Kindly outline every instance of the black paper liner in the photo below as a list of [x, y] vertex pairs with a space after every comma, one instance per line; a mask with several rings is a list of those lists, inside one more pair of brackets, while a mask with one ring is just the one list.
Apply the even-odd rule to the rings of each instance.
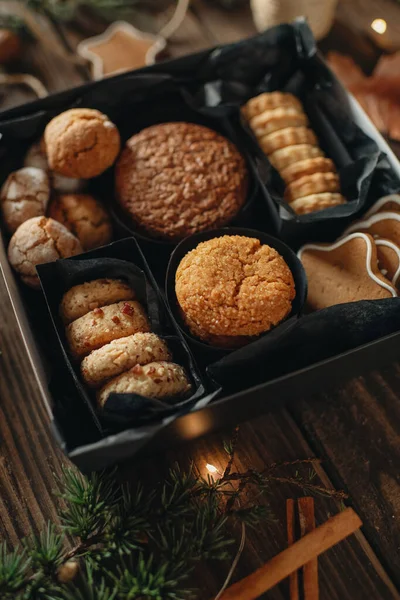
[[[262, 36], [215, 50], [209, 59], [205, 72], [209, 80], [198, 93], [197, 102], [210, 106], [236, 107], [236, 113], [231, 118], [235, 120], [239, 137], [247, 140], [247, 145], [257, 164], [259, 176], [267, 203], [276, 227], [275, 233], [296, 247], [307, 241], [331, 241], [337, 238], [349, 223], [369, 208], [378, 197], [398, 191], [400, 187], [399, 178], [391, 171], [388, 160], [377, 144], [354, 123], [348, 100], [336, 78], [327, 67], [317, 52], [315, 41], [305, 21], [299, 18], [293, 25], [282, 25], [266, 31]], [[276, 90], [292, 92], [300, 98], [322, 149], [334, 161], [340, 177], [342, 194], [349, 200], [346, 204], [305, 215], [296, 215], [283, 199], [284, 183], [259, 147], [256, 139], [245, 122], [241, 119], [238, 107], [250, 98], [263, 92]]]
[[[175, 276], [178, 266], [185, 255], [204, 241], [227, 235], [240, 235], [259, 239], [262, 244], [266, 244], [276, 249], [288, 265], [293, 275], [296, 289], [296, 296], [292, 304], [292, 309], [286, 320], [272, 330], [261, 335], [260, 339], [269, 338], [270, 336], [279, 337], [279, 331], [286, 331], [286, 323], [295, 320], [301, 313], [307, 296], [307, 284], [305, 272], [302, 264], [295, 253], [283, 242], [267, 234], [257, 230], [241, 228], [227, 227], [216, 230], [192, 235], [181, 242], [172, 253], [168, 266], [166, 278], [166, 296], [168, 306], [179, 328], [187, 339], [196, 359], [202, 367], [228, 354], [235, 355], [235, 350], [214, 346], [200, 340], [192, 335], [181, 316], [175, 290]], [[251, 360], [256, 342], [251, 342], [246, 345], [249, 359]]]
[[[93, 418], [102, 432], [134, 426], [138, 427], [153, 421], [159, 421], [179, 412], [190, 410], [201, 400], [203, 405], [206, 401], [215, 397], [215, 390], [207, 389], [199, 373], [186, 342], [175, 326], [159, 293], [136, 242], [133, 238], [127, 238], [104, 247], [75, 257], [41, 265], [37, 267], [42, 288], [62, 353], [77, 392], [92, 413]], [[191, 380], [192, 392], [190, 396], [172, 403], [144, 397], [136, 394], [111, 394], [103, 410], [96, 409], [95, 395], [81, 381], [79, 373], [79, 363], [71, 360], [65, 336], [65, 327], [59, 315], [59, 308], [63, 294], [73, 286], [98, 278], [117, 278], [125, 280], [135, 291], [138, 300], [144, 307], [150, 320], [151, 330], [166, 341], [173, 355], [173, 360], [184, 367]]]
[[380, 300], [368, 300], [336, 305], [308, 314], [288, 324], [280, 336], [275, 331], [252, 344], [252, 349], [245, 347], [209, 366], [207, 370], [209, 375], [217, 384], [222, 386], [225, 393], [236, 392], [258, 384], [266, 382], [363, 345], [400, 330], [400, 297]]

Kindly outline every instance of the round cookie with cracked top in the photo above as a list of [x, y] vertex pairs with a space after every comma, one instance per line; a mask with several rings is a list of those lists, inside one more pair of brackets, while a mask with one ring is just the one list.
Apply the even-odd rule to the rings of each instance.
[[83, 251], [79, 240], [58, 222], [43, 216], [32, 218], [20, 225], [12, 237], [8, 249], [8, 259], [13, 268], [20, 276], [23, 282], [34, 288], [40, 288], [40, 283], [35, 269], [37, 265], [76, 255]]
[[112, 166], [120, 151], [120, 136], [117, 128], [106, 115], [95, 109], [79, 108], [65, 111], [51, 120], [46, 127], [44, 134], [45, 149], [50, 169], [67, 177], [89, 179], [99, 175]]
[[129, 139], [116, 165], [115, 180], [117, 198], [124, 211], [128, 213], [139, 228], [151, 236], [171, 241], [178, 241], [191, 234], [226, 225], [236, 216], [245, 202], [248, 186], [248, 174], [245, 160], [237, 149], [230, 141], [211, 129], [192, 123], [174, 122], [156, 125], [143, 130]]
[[233, 346], [238, 346], [238, 338], [248, 341], [253, 336], [257, 336], [277, 325], [290, 313], [296, 293], [293, 276], [283, 257], [274, 249], [255, 238], [235, 235], [231, 236], [227, 235], [202, 242], [182, 259], [176, 272], [175, 281], [176, 297], [184, 319], [190, 330], [195, 336], [212, 344], [222, 338], [226, 344], [230, 337]]
[[60, 222], [68, 228], [80, 241], [82, 246], [85, 251], [93, 249], [110, 243], [112, 239], [112, 227], [110, 218], [106, 210], [101, 203], [89, 194], [61, 194], [54, 197], [49, 206], [48, 215], [52, 218]]
[[122, 374], [108, 382], [99, 392], [97, 398], [100, 406], [104, 407], [108, 398], [111, 393], [126, 394], [137, 394], [146, 397], [167, 400], [182, 397], [189, 393], [191, 386], [185, 370], [181, 366], [171, 362], [160, 361], [151, 363], [143, 366], [137, 365], [132, 369]]
[[8, 230], [12, 233], [23, 223], [32, 217], [44, 216], [50, 196], [50, 186], [49, 179], [45, 171], [39, 168], [31, 167], [26, 167], [11, 173], [7, 178], [0, 191], [0, 203], [2, 216]]
[[94, 309], [116, 303], [135, 299], [135, 294], [131, 287], [125, 282], [119, 279], [102, 278], [83, 283], [72, 287], [64, 295], [60, 307], [60, 314], [63, 322], [67, 324], [78, 319]]
[[113, 340], [127, 336], [139, 332], [150, 332], [150, 325], [147, 316], [141, 304], [136, 301], [125, 301], [97, 308], [69, 324], [66, 329], [66, 336], [70, 349], [72, 355], [76, 358], [81, 358]]
[[98, 387], [104, 384], [108, 380], [132, 368], [137, 365], [145, 365], [152, 362], [159, 361], [167, 361], [171, 360], [171, 354], [166, 344], [163, 340], [153, 333], [137, 333], [132, 335], [114, 340], [89, 354], [81, 363], [81, 373], [85, 383], [92, 387]]

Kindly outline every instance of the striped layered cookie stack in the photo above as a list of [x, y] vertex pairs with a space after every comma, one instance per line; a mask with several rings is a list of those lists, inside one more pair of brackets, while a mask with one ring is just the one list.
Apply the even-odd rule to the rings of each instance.
[[340, 181], [334, 164], [331, 159], [326, 158], [319, 146], [317, 138], [308, 123], [308, 119], [298, 98], [291, 94], [280, 92], [264, 93], [249, 100], [242, 110], [243, 114], [256, 137], [261, 148], [273, 166], [280, 174], [286, 185], [284, 198], [297, 214], [304, 214], [318, 211], [342, 204], [346, 201], [340, 192]]

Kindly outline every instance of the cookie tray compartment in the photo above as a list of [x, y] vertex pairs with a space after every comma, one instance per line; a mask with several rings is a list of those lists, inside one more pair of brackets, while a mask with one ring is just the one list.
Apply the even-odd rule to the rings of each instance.
[[[151, 453], [183, 441], [193, 439], [217, 429], [229, 426], [272, 410], [285, 402], [326, 388], [399, 357], [400, 331], [381, 338], [330, 358], [256, 386], [250, 387], [244, 391], [231, 393], [198, 410], [177, 418], [152, 437], [139, 453]], [[23, 339], [49, 418], [53, 423], [54, 432], [60, 444], [74, 462], [84, 471], [101, 468], [131, 456], [134, 452], [130, 430], [119, 432], [100, 439], [96, 430], [88, 428], [81, 412], [84, 408], [82, 402], [76, 402], [72, 411], [57, 414], [54, 408], [56, 403], [49, 385], [51, 369], [44, 362], [34, 330], [51, 326], [44, 300], [20, 285], [14, 276], [8, 263], [6, 253], [6, 238], [0, 233], [0, 265]], [[21, 118], [20, 129], [21, 139], [14, 140], [15, 146], [23, 147], [23, 140], [34, 135], [33, 131], [29, 134], [29, 128], [47, 122], [49, 113], [56, 114], [72, 104], [90, 105], [91, 92], [99, 86], [104, 86], [104, 103], [111, 96], [115, 99], [118, 95], [118, 82], [125, 77], [136, 77], [141, 74], [129, 73], [104, 81], [92, 83], [12, 110], [0, 116], [0, 126], [7, 138], [7, 124]], [[146, 69], [144, 73], [158, 73], [160, 77], [167, 75], [181, 77], [190, 72], [192, 79], [189, 83], [194, 86], [204, 74], [204, 67], [213, 51], [207, 51]], [[347, 94], [348, 106], [355, 123], [368, 134], [388, 157], [393, 172], [400, 180], [400, 165], [388, 146], [353, 98]], [[63, 427], [62, 419], [68, 419], [75, 428], [75, 443], [67, 445], [61, 434]], [[260, 57], [264, 56], [263, 35], [257, 37], [260, 47]], [[112, 86], [112, 94], [106, 93], [108, 86]], [[32, 115], [37, 124], [32, 123]], [[376, 334], [384, 336], [384, 331]]]

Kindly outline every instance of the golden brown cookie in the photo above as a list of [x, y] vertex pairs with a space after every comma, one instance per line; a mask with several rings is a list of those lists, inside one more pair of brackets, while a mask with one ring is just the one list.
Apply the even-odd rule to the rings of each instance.
[[88, 194], [61, 194], [55, 196], [49, 206], [48, 215], [52, 218], [60, 222], [68, 228], [80, 241], [82, 246], [85, 251], [93, 249], [110, 243], [112, 239], [112, 227], [110, 217], [101, 203], [92, 196]]
[[395, 244], [389, 240], [381, 239], [374, 239], [377, 250], [378, 265], [381, 272], [385, 277], [391, 281], [392, 285], [398, 289], [400, 288], [400, 248]]
[[295, 293], [295, 288], [292, 273], [284, 260], [276, 250], [260, 243], [259, 239], [242, 236], [222, 236], [201, 243], [183, 258], [177, 269], [175, 283], [177, 300], [184, 318], [193, 334], [207, 341], [212, 341], [213, 336], [256, 336], [270, 329], [284, 319], [290, 312]]
[[166, 343], [156, 335], [152, 333], [137, 333], [126, 337], [120, 338], [113, 341], [90, 353], [81, 363], [81, 373], [85, 383], [92, 387], [97, 387], [104, 384], [108, 380], [132, 368], [136, 365], [145, 365], [152, 362], [159, 361], [171, 361], [171, 355]]
[[380, 212], [396, 212], [400, 213], [400, 194], [391, 194], [393, 195], [388, 195], [379, 199], [371, 208], [365, 215], [366, 218]]
[[296, 213], [300, 215], [323, 210], [337, 206], [345, 203], [346, 199], [341, 194], [328, 192], [324, 193], [314, 194], [302, 197], [288, 204]]
[[284, 195], [285, 200], [290, 203], [300, 198], [316, 194], [324, 193], [328, 192], [335, 193], [340, 191], [340, 183], [338, 175], [335, 173], [314, 173], [316, 174], [304, 176], [294, 181], [286, 187]]
[[69, 323], [81, 317], [94, 309], [116, 303], [135, 299], [135, 293], [128, 284], [121, 280], [115, 279], [104, 278], [94, 280], [77, 285], [73, 287], [64, 294], [60, 307], [60, 314], [64, 323]]
[[55, 191], [65, 193], [76, 193], [82, 191], [86, 185], [86, 181], [82, 179], [78, 179], [69, 177], [65, 177], [50, 170], [45, 152], [45, 147], [44, 143], [38, 142], [32, 145], [25, 156], [24, 163], [24, 167], [32, 167], [39, 168], [47, 172], [51, 184], [51, 188]]
[[307, 159], [311, 159], [324, 156], [322, 150], [316, 146], [308, 144], [300, 144], [286, 147], [277, 150], [268, 156], [269, 161], [278, 171], [282, 171], [291, 165]]
[[119, 202], [139, 227], [152, 236], [175, 241], [197, 232], [224, 226], [235, 217], [245, 202], [248, 185], [248, 175], [245, 160], [234, 145], [230, 141], [211, 129], [191, 123], [176, 122], [151, 126], [129, 139], [116, 165], [116, 190]]
[[364, 233], [356, 232], [332, 244], [311, 244], [303, 246], [298, 253], [306, 272], [308, 283], [308, 292], [307, 303], [310, 309], [316, 310], [343, 303], [356, 301], [389, 298], [397, 296], [397, 293], [391, 283], [379, 270], [376, 246], [372, 237]]
[[318, 143], [317, 139], [314, 133], [311, 129], [304, 127], [289, 127], [265, 136], [259, 139], [259, 144], [264, 153], [268, 156], [280, 149], [291, 146], [302, 144], [312, 145], [316, 146]]
[[336, 171], [333, 161], [327, 158], [321, 157], [315, 157], [317, 158], [305, 159], [292, 164], [280, 171], [280, 175], [287, 185], [300, 178], [302, 177], [317, 173], [334, 172]]
[[50, 184], [46, 172], [41, 169], [32, 167], [26, 167], [13, 172], [8, 176], [0, 191], [0, 203], [2, 216], [5, 224], [8, 230], [13, 233], [21, 224], [31, 218], [44, 215], [50, 195]]
[[113, 304], [95, 309], [69, 324], [66, 329], [66, 336], [72, 355], [76, 358], [81, 358], [113, 340], [140, 332], [149, 332], [150, 326], [147, 317], [143, 308], [137, 301], [127, 301]]
[[79, 108], [65, 111], [51, 120], [45, 129], [44, 138], [47, 157], [50, 169], [67, 177], [88, 179], [98, 176], [113, 164], [120, 150], [120, 137], [117, 127], [111, 122], [107, 116], [96, 110], [92, 109]]
[[98, 402], [101, 407], [104, 407], [110, 393], [127, 394], [137, 394], [145, 397], [161, 399], [165, 400], [177, 398], [184, 396], [190, 391], [191, 385], [184, 369], [179, 365], [169, 362], [154, 362], [143, 366], [138, 365], [108, 382], [98, 393]]
[[272, 92], [268, 93], [264, 93], [252, 98], [242, 107], [242, 111], [245, 117], [250, 120], [252, 118], [267, 110], [271, 110], [285, 106], [294, 108], [298, 110], [298, 112], [303, 112], [303, 108], [301, 103], [296, 96], [289, 93], [279, 92]]
[[361, 231], [369, 234], [376, 238], [381, 238], [390, 240], [400, 247], [400, 213], [392, 212], [379, 212], [371, 216], [364, 220], [356, 222], [347, 229], [343, 234], [346, 235], [355, 231]]
[[271, 110], [267, 110], [249, 120], [249, 125], [257, 138], [259, 138], [285, 128], [292, 127], [306, 126], [309, 123], [306, 115], [295, 108], [288, 107], [284, 107]]
[[82, 252], [79, 240], [74, 236], [61, 224], [45, 217], [34, 217], [20, 225], [12, 237], [8, 249], [8, 259], [14, 269], [20, 276], [23, 282], [32, 287], [39, 289], [40, 285], [35, 267], [37, 265], [76, 255]]

